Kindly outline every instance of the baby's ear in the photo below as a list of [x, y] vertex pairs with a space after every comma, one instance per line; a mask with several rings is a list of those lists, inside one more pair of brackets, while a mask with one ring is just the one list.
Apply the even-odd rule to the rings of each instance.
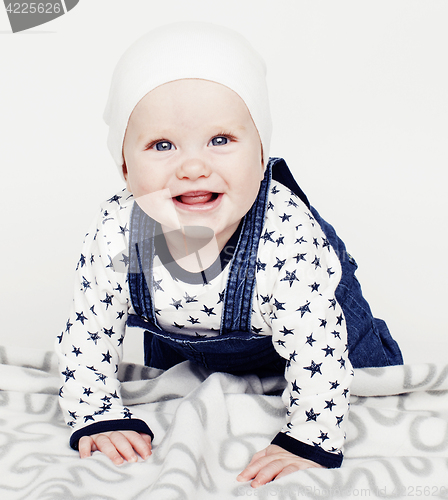
[[131, 194], [132, 192], [129, 180], [128, 171], [127, 167], [125, 162], [123, 162], [122, 169], [123, 177], [126, 183], [126, 188]]
[[125, 162], [123, 162], [122, 168], [123, 176], [125, 180], [126, 181], [127, 181], [128, 171], [127, 172], [127, 167]]
[[263, 176], [264, 177], [265, 166], [264, 161], [264, 156], [263, 147], [261, 144], [261, 164]]

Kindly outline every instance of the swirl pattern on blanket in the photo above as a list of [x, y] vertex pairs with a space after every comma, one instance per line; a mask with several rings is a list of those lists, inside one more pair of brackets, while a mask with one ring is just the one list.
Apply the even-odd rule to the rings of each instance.
[[[0, 348], [0, 499], [90, 500], [137, 499], [214, 499], [221, 500], [254, 496], [255, 492], [248, 484], [237, 483], [236, 477], [256, 451], [265, 447], [282, 426], [284, 411], [279, 395], [283, 388], [282, 378], [260, 379], [254, 376], [238, 377], [220, 373], [211, 373], [185, 362], [165, 372], [136, 365], [122, 365], [120, 369], [125, 405], [132, 405], [135, 416], [148, 422], [155, 434], [153, 455], [146, 461], [117, 467], [97, 451], [90, 459], [81, 460], [68, 444], [69, 430], [64, 423], [58, 405], [58, 378], [56, 356], [48, 351]], [[336, 470], [314, 469], [297, 472], [256, 490], [257, 497], [278, 499], [356, 497], [400, 498], [406, 496], [448, 497], [448, 366], [424, 364], [371, 369], [355, 370], [345, 456], [342, 468]]]

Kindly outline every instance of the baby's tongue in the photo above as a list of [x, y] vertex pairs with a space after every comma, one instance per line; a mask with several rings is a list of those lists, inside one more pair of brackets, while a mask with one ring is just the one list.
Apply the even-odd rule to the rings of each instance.
[[197, 193], [191, 193], [182, 195], [179, 197], [181, 202], [185, 204], [192, 205], [201, 203], [205, 203], [210, 201], [213, 195], [213, 193], [209, 192], [199, 192]]

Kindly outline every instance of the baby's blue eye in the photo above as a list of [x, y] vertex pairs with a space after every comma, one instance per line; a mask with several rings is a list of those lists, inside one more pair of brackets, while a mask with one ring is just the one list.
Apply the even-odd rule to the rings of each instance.
[[210, 142], [211, 145], [215, 146], [219, 146], [227, 144], [229, 141], [227, 137], [221, 136], [217, 136], [219, 137], [214, 137]]
[[154, 146], [157, 151], [167, 151], [173, 149], [174, 147], [172, 143], [168, 141], [161, 141], [157, 143]]

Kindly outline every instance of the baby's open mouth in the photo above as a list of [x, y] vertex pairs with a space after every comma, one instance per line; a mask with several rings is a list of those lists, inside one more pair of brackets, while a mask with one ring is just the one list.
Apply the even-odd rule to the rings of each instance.
[[178, 202], [189, 205], [203, 204], [212, 202], [218, 198], [219, 193], [209, 192], [190, 192], [177, 196], [176, 199]]

